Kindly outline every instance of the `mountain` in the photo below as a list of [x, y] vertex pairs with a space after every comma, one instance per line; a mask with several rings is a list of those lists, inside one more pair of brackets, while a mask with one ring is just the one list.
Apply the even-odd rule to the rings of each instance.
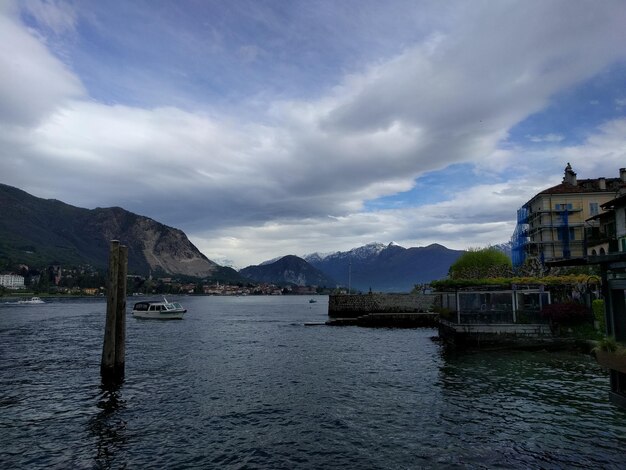
[[311, 285], [333, 287], [337, 283], [303, 259], [293, 255], [289, 255], [272, 262], [267, 262], [260, 265], [247, 267], [239, 271], [239, 274], [248, 279], [258, 282], [281, 284], [291, 284], [299, 286]]
[[438, 244], [434, 244], [424, 247], [405, 248], [393, 243], [386, 245], [379, 243], [373, 243], [344, 252], [338, 252], [328, 255], [321, 255], [316, 253], [303, 257], [309, 263], [340, 283], [346, 286], [350, 283], [351, 288], [363, 291], [370, 290], [384, 292], [408, 292], [417, 284], [425, 283], [446, 277], [450, 266], [464, 251], [452, 250]]
[[115, 239], [129, 248], [128, 274], [173, 274], [222, 280], [241, 279], [234, 269], [221, 267], [207, 258], [192, 244], [181, 230], [166, 226], [149, 218], [132, 213], [118, 207], [108, 208], [85, 209], [69, 205], [57, 200], [48, 200], [35, 197], [17, 188], [0, 184], [0, 260], [37, 266], [44, 266], [52, 264], [71, 265], [89, 264], [101, 270], [107, 269], [109, 241]]
[[510, 241], [508, 242], [499, 244], [491, 245], [490, 247], [498, 250], [502, 252], [508, 256], [510, 259], [512, 255], [512, 247], [513, 243]]

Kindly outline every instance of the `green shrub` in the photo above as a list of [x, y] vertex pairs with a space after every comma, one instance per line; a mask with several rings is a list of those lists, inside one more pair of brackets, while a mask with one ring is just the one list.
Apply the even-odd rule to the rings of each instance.
[[452, 279], [467, 279], [498, 278], [512, 275], [512, 267], [510, 258], [498, 249], [489, 247], [482, 249], [469, 249], [456, 260], [450, 267], [449, 274]]
[[596, 351], [617, 352], [621, 348], [619, 344], [614, 337], [610, 336], [601, 339], [593, 350]]
[[605, 308], [604, 299], [597, 299], [592, 301], [592, 311], [594, 316], [594, 320], [598, 322], [598, 328], [602, 333], [606, 333], [606, 327]]

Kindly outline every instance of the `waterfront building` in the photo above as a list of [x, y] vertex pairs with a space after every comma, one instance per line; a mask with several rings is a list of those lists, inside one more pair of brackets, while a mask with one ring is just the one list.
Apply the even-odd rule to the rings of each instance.
[[[626, 251], [613, 252], [604, 255], [590, 256], [587, 260], [588, 264], [599, 265], [602, 275], [603, 296], [605, 301], [606, 335], [613, 338], [622, 345], [626, 345]], [[596, 354], [599, 363], [610, 370], [610, 388], [609, 396], [612, 403], [626, 409], [626, 362], [621, 355], [614, 352], [601, 352]], [[622, 205], [625, 199], [621, 197], [621, 201]]]
[[600, 227], [600, 215], [605, 209], [605, 204], [614, 199], [619, 190], [626, 184], [626, 168], [620, 168], [618, 178], [578, 179], [569, 162], [565, 169], [562, 183], [542, 191], [525, 203], [517, 212], [517, 225], [513, 237], [512, 261], [514, 266], [521, 266], [527, 258], [536, 259], [543, 264], [554, 261], [583, 258], [587, 255], [585, 239], [585, 228]]
[[601, 213], [587, 220], [586, 234], [587, 250], [587, 256], [600, 256], [612, 253], [626, 252], [626, 186], [621, 191], [619, 196], [605, 203], [601, 206], [603, 210]]
[[0, 274], [0, 286], [2, 286], [11, 289], [23, 289], [25, 286], [24, 277], [20, 275], [10, 274]]
[[603, 209], [612, 215], [613, 224], [612, 227], [614, 231], [614, 252], [626, 252], [626, 187], [624, 187], [618, 197], [602, 205]]
[[439, 335], [445, 340], [453, 343], [458, 346], [472, 346], [479, 347], [487, 345], [511, 346], [531, 343], [538, 340], [553, 340], [553, 334], [548, 319], [543, 317], [540, 311], [551, 302], [551, 294], [540, 285], [523, 287], [512, 285], [510, 289], [481, 286], [439, 292]]

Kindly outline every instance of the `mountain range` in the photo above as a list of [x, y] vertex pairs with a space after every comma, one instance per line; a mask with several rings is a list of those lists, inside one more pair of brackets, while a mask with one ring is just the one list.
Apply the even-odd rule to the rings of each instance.
[[336, 281], [332, 279], [303, 259], [293, 255], [287, 255], [271, 262], [267, 262], [257, 266], [250, 266], [238, 271], [244, 277], [259, 282], [282, 284], [291, 284], [299, 286], [309, 286], [313, 285], [322, 287], [325, 286], [331, 288], [336, 286]]
[[373, 243], [347, 251], [328, 254], [313, 253], [302, 258], [290, 255], [245, 268], [238, 272], [231, 268], [221, 266], [209, 259], [198, 250], [181, 230], [164, 225], [150, 218], [132, 213], [119, 207], [88, 209], [76, 207], [57, 200], [38, 198], [11, 186], [0, 184], [0, 265], [23, 264], [36, 266], [89, 264], [100, 270], [106, 270], [110, 240], [116, 239], [129, 248], [129, 274], [179, 275], [228, 282], [250, 281], [280, 284], [328, 286], [347, 286], [359, 291], [409, 292], [415, 285], [446, 277], [450, 266], [463, 252], [435, 244], [424, 247], [405, 248], [395, 244]]
[[425, 247], [417, 247], [405, 248], [393, 243], [387, 245], [380, 243], [373, 243], [344, 252], [339, 252], [323, 255], [316, 253], [303, 257], [306, 261], [343, 285], [362, 291], [372, 290], [383, 292], [408, 292], [417, 284], [421, 284], [446, 277], [450, 266], [464, 252], [459, 250], [452, 250], [438, 244], [432, 244]]

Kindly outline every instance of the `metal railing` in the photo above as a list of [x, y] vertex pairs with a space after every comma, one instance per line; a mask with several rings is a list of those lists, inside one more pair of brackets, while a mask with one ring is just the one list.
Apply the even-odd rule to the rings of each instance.
[[515, 312], [515, 315], [512, 310], [492, 310], [486, 311], [482, 310], [463, 311], [458, 315], [451, 315], [447, 320], [457, 324], [545, 324], [549, 323], [548, 319], [542, 317], [540, 311], [520, 310]]

